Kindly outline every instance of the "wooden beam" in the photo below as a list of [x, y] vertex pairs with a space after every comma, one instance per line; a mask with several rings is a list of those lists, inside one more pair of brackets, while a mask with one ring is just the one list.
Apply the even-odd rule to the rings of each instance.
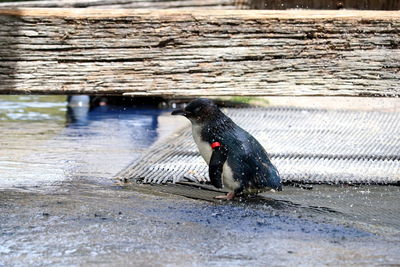
[[0, 15], [0, 93], [7, 94], [119, 94], [177, 96], [240, 95], [303, 95], [400, 96], [400, 11], [318, 11], [314, 10], [266, 11], [244, 10], [174, 10], [80, 9], [2, 9]]
[[[199, 8], [206, 9], [204, 8], [217, 9], [233, 9], [237, 6], [239, 7], [248, 8], [250, 4], [247, 0], [173, 0], [62, 0], [58, 1], [50, 0], [43, 0], [37, 1], [16, 1], [8, 2], [10, 1], [0, 2], [0, 8], [25, 8], [29, 7], [48, 8], [118, 8], [153, 9], [189, 8], [194, 9]], [[237, 5], [241, 2], [245, 2], [241, 5]]]
[[400, 10], [400, 1], [396, 0], [317, 0], [319, 1], [311, 0], [250, 0], [249, 5], [251, 9], [289, 9], [293, 8], [310, 9], [341, 9], [374, 10]]

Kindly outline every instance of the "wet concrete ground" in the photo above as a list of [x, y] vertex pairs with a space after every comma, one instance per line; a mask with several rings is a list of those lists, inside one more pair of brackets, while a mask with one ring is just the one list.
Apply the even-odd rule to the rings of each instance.
[[1, 236], [0, 263], [5, 266], [81, 265], [86, 266], [119, 266], [124, 265], [139, 266], [251, 266], [319, 266], [323, 265], [346, 266], [379, 266], [400, 263], [399, 234], [376, 234], [355, 227], [335, 224], [328, 222], [321, 222], [321, 216], [315, 217], [305, 209], [300, 209], [296, 215], [289, 209], [275, 209], [268, 205], [262, 209], [243, 203], [210, 203], [162, 193], [156, 194], [149, 194], [116, 186], [94, 184], [82, 178], [78, 181], [65, 183], [52, 192], [40, 193], [9, 191], [2, 191], [0, 199], [1, 219]]
[[[397, 187], [364, 187], [365, 196], [375, 196], [367, 199], [359, 210], [367, 210], [368, 206], [388, 205], [379, 201], [379, 190], [389, 190], [393, 207], [385, 206], [385, 215], [393, 211], [390, 224], [382, 224], [379, 220], [369, 223], [374, 218], [368, 217], [363, 220], [346, 216], [346, 220], [336, 220], [329, 209], [346, 214], [350, 209], [349, 205], [339, 211], [335, 207], [359, 191], [346, 188], [342, 190], [336, 187], [320, 187], [300, 203], [296, 203], [297, 189], [287, 188], [287, 195], [270, 195], [271, 201], [261, 203], [257, 201], [213, 202], [192, 199], [142, 186], [122, 186], [111, 180], [112, 176], [155, 142], [179, 125], [171, 126], [168, 116], [138, 113], [123, 121], [119, 112], [111, 115], [92, 114], [88, 124], [70, 125], [66, 127], [63, 118], [37, 121], [1, 120], [0, 180], [0, 266], [139, 266], [307, 266], [383, 266], [400, 264], [400, 228], [396, 222], [398, 199]], [[321, 198], [325, 203], [326, 210], [311, 208], [315, 202], [321, 203]], [[131, 129], [141, 127], [148, 133], [140, 137], [140, 132]], [[287, 205], [288, 200], [297, 205]]]

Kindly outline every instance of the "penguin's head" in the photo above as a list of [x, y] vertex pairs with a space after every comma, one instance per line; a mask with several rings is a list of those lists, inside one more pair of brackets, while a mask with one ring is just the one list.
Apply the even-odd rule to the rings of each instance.
[[182, 115], [189, 119], [192, 122], [196, 123], [200, 123], [205, 121], [209, 119], [215, 118], [219, 113], [220, 112], [218, 106], [212, 101], [208, 99], [204, 98], [201, 98], [191, 101], [185, 108], [181, 109], [175, 110], [170, 114], [175, 115]]

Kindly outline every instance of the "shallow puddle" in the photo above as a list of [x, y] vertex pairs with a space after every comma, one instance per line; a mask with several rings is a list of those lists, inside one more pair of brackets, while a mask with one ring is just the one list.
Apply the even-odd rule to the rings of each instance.
[[87, 107], [75, 107], [73, 111], [67, 109], [66, 97], [32, 96], [0, 96], [0, 134], [1, 138], [0, 155], [0, 188], [16, 188], [29, 189], [53, 186], [63, 181], [82, 176], [97, 182], [109, 182], [111, 177], [129, 163], [134, 160], [147, 148], [158, 140], [171, 133], [179, 124], [180, 120], [169, 120], [169, 116], [165, 115], [165, 110], [144, 107], [136, 108], [109, 106], [100, 106], [91, 110]]

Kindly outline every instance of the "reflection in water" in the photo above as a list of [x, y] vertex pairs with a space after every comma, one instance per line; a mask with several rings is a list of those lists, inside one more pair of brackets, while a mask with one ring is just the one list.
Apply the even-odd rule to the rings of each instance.
[[110, 106], [99, 106], [91, 109], [87, 106], [82, 106], [68, 107], [66, 115], [67, 115], [67, 122], [65, 134], [79, 136], [89, 135], [95, 133], [104, 136], [106, 142], [108, 137], [115, 136], [122, 136], [129, 135], [132, 142], [138, 147], [151, 145], [158, 137], [157, 131], [158, 127], [158, 116], [161, 114], [162, 110], [154, 108], [132, 107], [126, 107]]
[[[2, 120], [0, 133], [2, 142], [0, 149], [0, 188], [10, 188], [54, 185], [62, 181], [83, 177], [92, 181], [109, 183], [111, 177], [131, 162], [139, 157], [143, 151], [156, 141], [160, 135], [167, 135], [160, 130], [159, 117], [163, 110], [151, 107], [121, 107], [109, 105], [95, 107], [89, 110], [89, 106], [81, 105], [70, 106], [66, 109], [65, 98], [55, 100], [33, 96], [34, 103], [29, 102], [29, 99], [9, 98], [0, 97], [0, 107], [4, 104], [15, 107], [15, 109], [0, 109], [0, 118], [7, 118]], [[60, 109], [64, 110], [64, 119], [59, 117]], [[20, 113], [19, 119], [9, 114]], [[32, 108], [35, 108], [36, 116], [32, 113]], [[173, 129], [169, 128], [164, 131], [169, 131]]]
[[67, 107], [67, 124], [86, 125], [87, 121], [88, 113], [90, 109], [90, 97], [87, 95], [73, 95], [67, 97], [68, 106]]
[[88, 120], [89, 106], [78, 106], [72, 107], [68, 106], [67, 109], [67, 125], [86, 125], [88, 124]]
[[67, 141], [70, 159], [69, 157], [70, 162], [74, 162], [73, 167], [69, 169], [70, 176], [78, 175], [93, 179], [111, 177], [132, 161], [138, 158], [144, 150], [156, 141], [158, 137], [158, 120], [161, 110], [152, 108], [137, 108], [110, 106], [99, 106], [85, 112], [82, 110], [86, 107], [71, 107], [67, 115], [67, 126], [63, 131], [59, 138]]

